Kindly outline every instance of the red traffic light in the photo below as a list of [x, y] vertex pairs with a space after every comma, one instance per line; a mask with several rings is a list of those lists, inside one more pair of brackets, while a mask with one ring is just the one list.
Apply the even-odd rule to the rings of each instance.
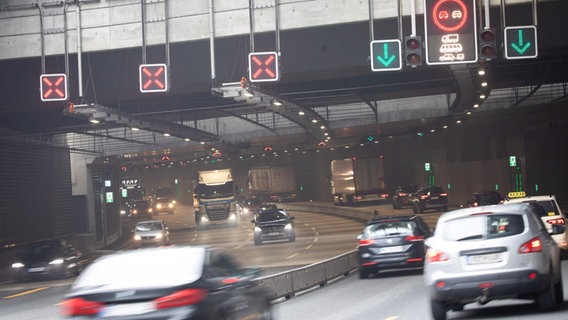
[[486, 60], [490, 60], [496, 58], [497, 54], [496, 39], [495, 29], [484, 29], [479, 33], [479, 38], [480, 58]]
[[248, 58], [249, 76], [249, 81], [254, 82], [279, 81], [279, 75], [278, 54], [275, 52], [255, 52], [249, 54]]
[[422, 65], [422, 42], [421, 37], [415, 36], [405, 37], [405, 58], [406, 66], [412, 67], [416, 67]]
[[68, 93], [67, 92], [67, 85], [66, 74], [42, 74], [40, 77], [40, 92], [42, 101], [62, 101], [67, 100]]
[[415, 50], [419, 48], [420, 48], [420, 43], [418, 39], [416, 38], [408, 38], [405, 43], [406, 43], [406, 47], [410, 49]]
[[151, 92], [165, 92], [169, 90], [168, 83], [168, 77], [167, 68], [166, 64], [143, 64], [139, 66], [139, 78], [140, 92], [144, 93]]

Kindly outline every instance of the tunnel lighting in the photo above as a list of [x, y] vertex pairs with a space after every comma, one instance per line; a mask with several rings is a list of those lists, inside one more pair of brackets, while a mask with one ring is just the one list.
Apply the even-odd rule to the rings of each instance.
[[360, 146], [363, 147], [365, 145], [362, 143], [360, 143]]
[[325, 132], [324, 135], [327, 136], [330, 134], [327, 132]]
[[380, 142], [377, 140], [375, 140], [374, 143], [377, 144]]
[[463, 121], [460, 120], [457, 120], [456, 123], [459, 124]]
[[317, 119], [312, 119], [312, 123], [317, 123]]
[[301, 110], [299, 110], [298, 114], [301, 116], [305, 115], [305, 113]]
[[184, 141], [190, 141], [190, 138], [185, 138]]
[[486, 95], [485, 94], [481, 94], [479, 97], [481, 98], [479, 99], [485, 99], [486, 97]]
[[478, 75], [485, 75], [485, 70], [483, 69], [479, 69], [478, 71]]
[[470, 115], [473, 113], [470, 111], [469, 111], [465, 114]]
[[282, 106], [282, 102], [279, 100], [275, 99], [273, 102], [273, 105], [276, 106]]
[[93, 118], [89, 120], [90, 123], [94, 124], [98, 124], [101, 122], [97, 119]]
[[479, 104], [475, 104], [474, 103], [473, 108], [479, 108]]
[[431, 129], [430, 132], [433, 133], [437, 130], [434, 129]]
[[483, 87], [487, 87], [488, 83], [484, 81], [484, 82], [481, 83], [482, 88]]
[[324, 127], [326, 126], [322, 125], [321, 124], [320, 129], [324, 130], [326, 128]]
[[132, 127], [131, 130], [134, 131], [139, 131], [140, 129], [136, 127]]
[[163, 134], [166, 138], [167, 137], [171, 136], [170, 133], [165, 133]]
[[200, 144], [203, 145], [206, 143], [203, 141], [201, 141]]

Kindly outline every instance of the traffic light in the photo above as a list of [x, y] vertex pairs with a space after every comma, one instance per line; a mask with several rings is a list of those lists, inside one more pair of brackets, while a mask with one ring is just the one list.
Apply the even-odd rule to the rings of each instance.
[[496, 58], [497, 52], [496, 40], [496, 36], [495, 29], [482, 29], [479, 34], [479, 51], [481, 59], [487, 61]]
[[41, 74], [40, 77], [40, 92], [42, 101], [62, 101], [67, 100], [68, 95], [67, 88], [67, 83], [66, 74]]
[[405, 39], [405, 58], [406, 66], [412, 67], [416, 67], [422, 65], [422, 44], [421, 37], [417, 36], [406, 36]]
[[167, 64], [143, 64], [139, 66], [139, 84], [141, 93], [158, 92], [164, 92], [169, 90], [168, 81]]
[[275, 52], [254, 52], [249, 54], [248, 58], [249, 80], [251, 82], [258, 82], [279, 81], [279, 71], [278, 54]]

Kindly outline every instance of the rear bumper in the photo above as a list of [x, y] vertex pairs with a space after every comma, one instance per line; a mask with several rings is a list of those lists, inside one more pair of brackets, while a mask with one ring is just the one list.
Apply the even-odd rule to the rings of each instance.
[[[524, 270], [504, 273], [498, 273], [487, 275], [471, 276], [455, 278], [439, 279], [427, 287], [431, 298], [433, 300], [451, 303], [466, 303], [485, 300], [512, 298], [520, 298], [529, 297], [543, 290], [551, 283], [549, 274], [541, 274], [534, 270]], [[532, 273], [535, 277], [529, 277]]]

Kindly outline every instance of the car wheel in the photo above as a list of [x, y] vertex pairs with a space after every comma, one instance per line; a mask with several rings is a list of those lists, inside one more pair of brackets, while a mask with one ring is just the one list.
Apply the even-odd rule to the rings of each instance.
[[555, 294], [556, 303], [558, 304], [562, 304], [564, 302], [563, 285], [562, 277], [561, 275], [559, 281], [555, 284], [554, 288]]
[[291, 233], [293, 234], [290, 234], [289, 238], [289, 242], [294, 242], [296, 239], [295, 233]]
[[553, 309], [555, 305], [555, 289], [553, 285], [549, 284], [546, 289], [538, 293], [536, 301], [537, 301], [539, 310], [542, 311], [549, 311]]
[[360, 279], [366, 279], [368, 278], [370, 274], [368, 273], [370, 272], [362, 268], [359, 268], [358, 273]]
[[263, 304], [261, 312], [260, 320], [272, 320], [274, 319], [272, 311], [272, 307], [270, 303], [270, 301], [267, 301], [264, 303]]
[[446, 320], [447, 313], [444, 305], [442, 302], [431, 300], [431, 309], [434, 320]]

